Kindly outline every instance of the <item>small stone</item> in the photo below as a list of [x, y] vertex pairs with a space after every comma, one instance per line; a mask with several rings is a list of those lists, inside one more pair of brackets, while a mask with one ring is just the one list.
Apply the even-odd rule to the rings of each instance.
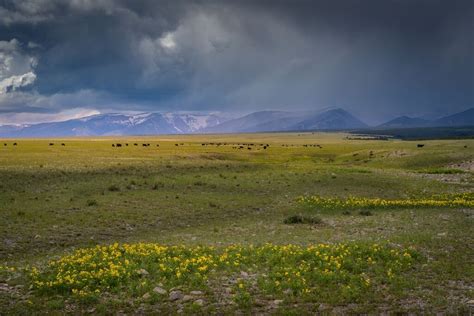
[[190, 294], [193, 295], [201, 295], [205, 294], [201, 291], [197, 290], [193, 291], [191, 291]]
[[195, 298], [191, 295], [184, 295], [182, 299], [183, 302], [187, 302], [192, 300]]
[[181, 291], [172, 291], [171, 293], [170, 291], [169, 298], [171, 301], [175, 301], [183, 298], [183, 293], [182, 295]]
[[283, 300], [275, 300], [272, 302], [276, 305], [280, 305], [279, 304], [283, 303]]
[[243, 271], [240, 272], [240, 273], [243, 278], [248, 278], [248, 276], [249, 276], [247, 272]]
[[469, 300], [467, 303], [467, 305], [474, 306], [474, 300]]
[[199, 306], [203, 306], [204, 304], [204, 300], [202, 299], [197, 299], [199, 300], [195, 300], [194, 303], [195, 304]]
[[152, 296], [148, 293], [146, 293], [141, 297], [146, 300], [150, 298]]
[[166, 290], [158, 286], [154, 288], [153, 291], [158, 294], [163, 295], [164, 295], [168, 292]]
[[140, 269], [136, 271], [139, 275], [144, 276], [149, 275], [149, 272], [147, 270], [143, 269]]

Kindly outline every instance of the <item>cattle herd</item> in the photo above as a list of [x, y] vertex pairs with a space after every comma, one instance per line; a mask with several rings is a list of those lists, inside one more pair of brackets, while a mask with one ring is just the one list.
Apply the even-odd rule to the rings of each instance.
[[[245, 149], [249, 150], [256, 149], [258, 150], [263, 149], [265, 150], [270, 147], [270, 145], [261, 143], [260, 144], [250, 143], [226, 143], [216, 142], [218, 143], [211, 142], [206, 143], [202, 143], [201, 146], [212, 146], [216, 147], [232, 145], [232, 149]], [[123, 146], [127, 147], [130, 145], [127, 143], [113, 143], [111, 146], [115, 148], [119, 147], [123, 147]], [[323, 148], [320, 144], [303, 144], [302, 147], [317, 147], [321, 149]], [[282, 144], [281, 147], [294, 147], [299, 146], [294, 144]], [[149, 147], [152, 145], [149, 143], [142, 143], [141, 146], [144, 147]], [[184, 146], [184, 143], [176, 143], [174, 144], [176, 147], [180, 146]], [[417, 148], [423, 148], [426, 144], [417, 144]], [[15, 141], [11, 146], [16, 146], [19, 144]], [[56, 144], [51, 142], [48, 146], [53, 146]], [[133, 143], [133, 146], [139, 146], [139, 143]], [[60, 146], [66, 146], [66, 143], [61, 143]], [[9, 143], [4, 143], [5, 148]], [[156, 143], [156, 147], [160, 147], [160, 145]], [[466, 144], [463, 148], [467, 148]]]

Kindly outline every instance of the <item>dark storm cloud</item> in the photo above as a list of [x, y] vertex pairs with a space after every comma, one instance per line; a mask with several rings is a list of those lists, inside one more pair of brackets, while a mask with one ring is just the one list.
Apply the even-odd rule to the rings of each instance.
[[[55, 111], [74, 107], [115, 110], [205, 110], [314, 109], [330, 106], [341, 106], [370, 119], [380, 119], [399, 114], [434, 114], [461, 110], [473, 105], [474, 66], [473, 35], [474, 6], [472, 1], [401, 0], [333, 1], [199, 1], [29, 0], [31, 1], [0, 1], [0, 44], [17, 40], [15, 62], [24, 64], [21, 72], [0, 75], [5, 85], [15, 83], [18, 91], [0, 94], [0, 112]], [[22, 81], [16, 77], [31, 73]]]

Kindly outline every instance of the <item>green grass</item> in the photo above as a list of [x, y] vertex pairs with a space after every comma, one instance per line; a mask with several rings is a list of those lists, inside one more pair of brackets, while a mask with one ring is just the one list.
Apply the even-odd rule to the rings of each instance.
[[[416, 148], [417, 142], [392, 140], [386, 141], [347, 140], [343, 134], [316, 133], [290, 134], [270, 134], [213, 135], [81, 139], [77, 138], [53, 140], [66, 143], [66, 147], [48, 146], [49, 139], [15, 140], [19, 145], [0, 148], [0, 214], [3, 222], [0, 231], [0, 265], [16, 268], [0, 270], [0, 280], [7, 290], [0, 292], [0, 310], [7, 314], [84, 312], [110, 313], [158, 310], [164, 313], [176, 313], [179, 309], [188, 314], [222, 312], [231, 314], [237, 311], [254, 313], [311, 314], [318, 312], [384, 312], [465, 313], [469, 307], [467, 303], [473, 296], [473, 250], [465, 245], [473, 244], [472, 223], [474, 212], [470, 207], [424, 207], [370, 208], [371, 216], [360, 215], [358, 210], [347, 211], [341, 208], [307, 208], [298, 203], [299, 196], [346, 199], [351, 196], [369, 199], [402, 200], [474, 192], [472, 172], [450, 174], [450, 183], [435, 174], [425, 177], [419, 170], [445, 170], [452, 165], [472, 160], [474, 140], [424, 141], [425, 147]], [[31, 280], [27, 268], [34, 266], [47, 274], [47, 262], [72, 253], [75, 249], [115, 244], [144, 242], [170, 246], [183, 245], [190, 249], [213, 246], [217, 255], [230, 245], [262, 247], [265, 243], [306, 247], [322, 243], [331, 245], [339, 243], [363, 246], [377, 243], [385, 247], [414, 248], [419, 256], [408, 269], [401, 269], [393, 282], [377, 271], [370, 291], [359, 291], [356, 296], [347, 296], [332, 287], [320, 287], [317, 294], [294, 294], [290, 300], [261, 283], [259, 276], [272, 266], [268, 261], [254, 257], [245, 269], [251, 279], [241, 278], [239, 269], [229, 271], [217, 269], [207, 283], [197, 286], [203, 293], [184, 304], [161, 297], [149, 290], [161, 284], [168, 292], [178, 285], [186, 296], [193, 290], [192, 283], [167, 283], [149, 268], [150, 278], [144, 292], [136, 288], [142, 280], [134, 277], [117, 285], [122, 291], [100, 289], [100, 294], [90, 299], [80, 299], [68, 292], [29, 291]], [[317, 217], [322, 224], [287, 225], [283, 222], [296, 214], [303, 219]], [[268, 149], [237, 150], [231, 147], [242, 143], [271, 144]], [[129, 147], [111, 148], [113, 142], [129, 143]], [[220, 146], [201, 146], [203, 142], [228, 143]], [[236, 283], [238, 278], [245, 279], [243, 290]], [[322, 148], [302, 146], [305, 144], [320, 144]], [[141, 147], [141, 142], [151, 143], [151, 147]], [[151, 293], [149, 299], [142, 299], [146, 291]]]

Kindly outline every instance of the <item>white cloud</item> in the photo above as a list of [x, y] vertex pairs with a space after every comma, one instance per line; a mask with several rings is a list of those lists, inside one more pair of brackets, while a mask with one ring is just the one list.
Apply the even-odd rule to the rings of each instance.
[[80, 118], [98, 114], [101, 114], [98, 110], [86, 108], [77, 108], [73, 109], [70, 109], [56, 113], [16, 113], [0, 114], [0, 125], [7, 125], [30, 124], [35, 124], [45, 122], [57, 122]]
[[37, 64], [37, 59], [23, 52], [22, 48], [18, 40], [13, 39], [9, 41], [0, 41], [0, 94], [3, 94], [15, 91], [20, 88], [28, 86], [34, 83], [36, 79], [36, 75], [33, 71]]
[[176, 42], [175, 42], [173, 33], [168, 33], [161, 37], [159, 41], [161, 45], [163, 48], [171, 50], [176, 48]]
[[0, 94], [5, 93], [11, 92], [16, 90], [19, 88], [27, 86], [33, 84], [36, 79], [36, 75], [33, 72], [29, 72], [21, 75], [14, 75], [4, 79], [0, 82]]

